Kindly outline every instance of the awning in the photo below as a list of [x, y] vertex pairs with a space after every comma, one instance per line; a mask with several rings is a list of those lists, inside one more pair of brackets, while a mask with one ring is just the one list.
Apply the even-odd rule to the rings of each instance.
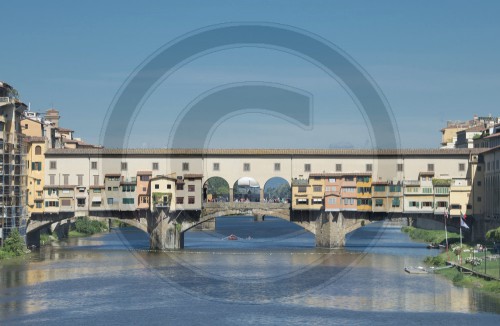
[[102, 202], [102, 198], [99, 196], [94, 197], [92, 198], [92, 202]]

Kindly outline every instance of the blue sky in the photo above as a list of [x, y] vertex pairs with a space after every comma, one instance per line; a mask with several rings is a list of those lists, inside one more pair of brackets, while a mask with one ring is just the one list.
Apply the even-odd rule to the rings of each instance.
[[[0, 53], [0, 79], [16, 87], [23, 101], [30, 102], [33, 111], [44, 111], [53, 105], [62, 112], [62, 125], [75, 130], [77, 136], [94, 143], [101, 143], [100, 135], [106, 113], [118, 91], [127, 78], [143, 61], [168, 42], [184, 34], [209, 25], [231, 22], [266, 22], [290, 25], [318, 35], [332, 42], [352, 57], [375, 81], [391, 106], [398, 128], [402, 147], [434, 148], [439, 146], [441, 129], [448, 120], [468, 120], [474, 115], [500, 115], [500, 1], [438, 1], [209, 1], [92, 1], [80, 2], [58, 1], [12, 1], [2, 4], [3, 42]], [[370, 147], [372, 143], [361, 113], [338, 82], [307, 61], [276, 50], [256, 48], [242, 48], [223, 51], [204, 56], [186, 65], [164, 80], [144, 103], [130, 131], [129, 147], [166, 147], [175, 121], [192, 100], [209, 90], [224, 84], [251, 81], [278, 83], [309, 91], [314, 98], [313, 125], [311, 129], [302, 129], [281, 119], [259, 113], [249, 113], [228, 118], [216, 128], [207, 146], [214, 148], [289, 148]]]

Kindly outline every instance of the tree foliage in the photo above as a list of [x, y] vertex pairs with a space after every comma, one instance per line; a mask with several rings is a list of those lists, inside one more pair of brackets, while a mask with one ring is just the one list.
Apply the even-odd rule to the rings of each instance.
[[10, 234], [5, 241], [3, 250], [7, 253], [13, 256], [20, 256], [24, 254], [25, 244], [18, 230], [17, 229], [13, 229]]
[[102, 232], [107, 230], [107, 226], [105, 222], [95, 220], [91, 220], [86, 217], [80, 217], [76, 220], [75, 225], [75, 230], [80, 233], [86, 234], [87, 235], [91, 235], [97, 233]]
[[215, 198], [223, 196], [225, 196], [229, 197], [229, 186], [227, 182], [222, 178], [218, 177], [213, 177], [209, 179], [208, 179], [206, 183], [207, 187], [207, 193], [212, 195]]
[[495, 229], [489, 230], [486, 234], [486, 239], [490, 241], [499, 242], [500, 240], [500, 227]]

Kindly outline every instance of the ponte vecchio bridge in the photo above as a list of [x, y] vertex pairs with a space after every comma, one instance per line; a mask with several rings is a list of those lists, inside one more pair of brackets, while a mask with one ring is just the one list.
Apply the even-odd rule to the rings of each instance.
[[[184, 232], [201, 223], [226, 215], [253, 215], [257, 220], [266, 215], [279, 217], [294, 223], [315, 234], [317, 247], [343, 247], [345, 234], [360, 226], [362, 222], [393, 214], [408, 216], [423, 214], [442, 214], [445, 210], [435, 206], [435, 198], [440, 196], [431, 189], [432, 207], [427, 208], [428, 188], [434, 188], [432, 180], [463, 180], [463, 193], [470, 192], [473, 179], [477, 177], [480, 149], [374, 150], [321, 150], [183, 149], [49, 149], [45, 156], [43, 209], [32, 213], [32, 220], [51, 222], [72, 216], [87, 216], [117, 218], [139, 227], [150, 234], [152, 248], [182, 248]], [[292, 187], [293, 197], [286, 203], [264, 203], [264, 186], [272, 178], [282, 178]], [[223, 178], [230, 188], [228, 202], [207, 202], [204, 184], [213, 177]], [[253, 202], [234, 202], [233, 187], [242, 178], [251, 178], [258, 184], [258, 197]], [[472, 203], [465, 200], [463, 210], [470, 214], [477, 214]], [[403, 187], [413, 183], [415, 194], [407, 193]], [[413, 206], [413, 195], [420, 196], [419, 207]], [[399, 195], [389, 194], [389, 187], [398, 187]], [[41, 227], [39, 223], [28, 230], [34, 232]], [[356, 177], [369, 183], [356, 184]], [[385, 197], [375, 194], [385, 189]], [[451, 204], [448, 191], [446, 207]], [[349, 191], [355, 194], [349, 197]]]

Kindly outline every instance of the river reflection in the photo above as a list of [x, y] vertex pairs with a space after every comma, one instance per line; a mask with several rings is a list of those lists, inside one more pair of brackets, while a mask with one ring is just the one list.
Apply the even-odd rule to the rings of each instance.
[[[140, 231], [132, 228], [114, 229], [108, 233], [85, 238], [64, 240], [33, 253], [29, 261], [5, 261], [0, 264], [0, 320], [6, 323], [49, 321], [53, 324], [88, 324], [90, 319], [107, 324], [163, 324], [175, 321], [186, 324], [239, 323], [277, 324], [283, 322], [285, 317], [288, 324], [330, 324], [334, 322], [344, 324], [402, 324], [412, 320], [416, 323], [443, 323], [451, 319], [459, 323], [480, 320], [487, 324], [498, 319], [500, 300], [474, 290], [455, 287], [448, 281], [435, 275], [409, 275], [403, 272], [404, 265], [419, 265], [425, 256], [436, 253], [425, 248], [425, 244], [414, 243], [397, 227], [375, 222], [348, 235], [346, 248], [341, 250], [322, 250], [314, 248], [314, 237], [293, 224], [271, 218], [256, 224], [248, 216], [218, 219], [216, 231], [186, 233], [185, 250], [169, 252], [148, 252], [148, 237]], [[237, 241], [221, 240], [230, 233], [242, 238]]]

